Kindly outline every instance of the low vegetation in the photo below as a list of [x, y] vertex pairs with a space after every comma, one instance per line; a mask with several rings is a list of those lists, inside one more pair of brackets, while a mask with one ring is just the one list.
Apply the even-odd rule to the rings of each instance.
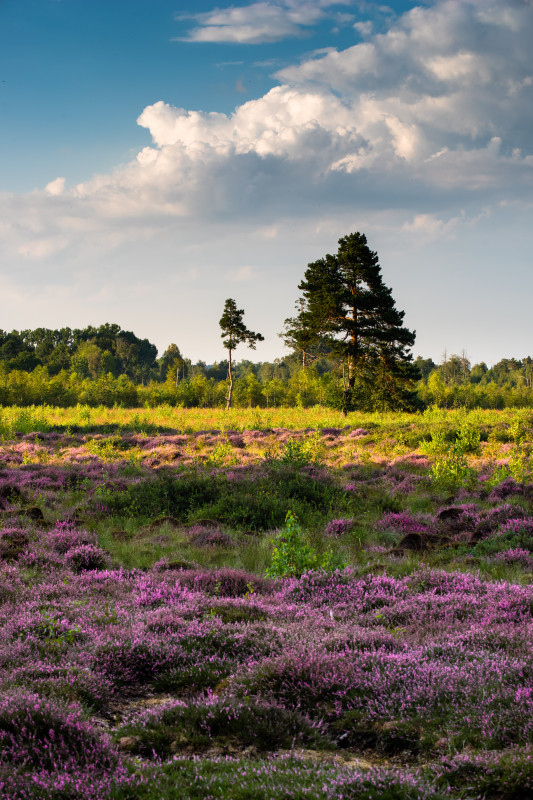
[[97, 800], [306, 797], [399, 800], [515, 800], [533, 794], [533, 691], [532, 687], [533, 537], [532, 441], [533, 417], [529, 411], [427, 411], [416, 414], [348, 414], [322, 409], [223, 411], [162, 408], [134, 411], [81, 406], [70, 409], [9, 407], [0, 412], [0, 795], [18, 800], [37, 798]]

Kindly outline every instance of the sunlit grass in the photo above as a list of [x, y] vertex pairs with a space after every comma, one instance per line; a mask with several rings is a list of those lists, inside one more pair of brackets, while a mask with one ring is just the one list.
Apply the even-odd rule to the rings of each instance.
[[19, 431], [25, 433], [37, 430], [57, 428], [66, 429], [75, 427], [79, 431], [105, 427], [150, 432], [162, 429], [184, 432], [194, 432], [202, 430], [241, 431], [248, 429], [262, 430], [281, 427], [292, 430], [353, 427], [352, 428], [386, 429], [391, 433], [403, 434], [404, 442], [387, 443], [386, 447], [402, 449], [409, 446], [409, 439], [420, 435], [421, 431], [441, 425], [457, 426], [466, 419], [476, 425], [492, 427], [528, 421], [531, 417], [531, 411], [511, 409], [466, 411], [462, 409], [453, 410], [429, 409], [422, 413], [412, 414], [395, 412], [379, 413], [352, 412], [345, 416], [340, 412], [320, 406], [308, 408], [236, 408], [228, 410], [204, 408], [184, 409], [164, 405], [153, 408], [131, 409], [81, 406], [62, 408], [46, 406], [19, 407], [15, 406], [0, 408], [0, 433]]

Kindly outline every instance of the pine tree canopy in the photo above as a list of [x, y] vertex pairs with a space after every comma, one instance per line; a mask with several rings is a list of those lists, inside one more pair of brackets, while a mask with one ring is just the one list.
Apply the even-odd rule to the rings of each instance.
[[223, 339], [223, 344], [226, 349], [231, 350], [235, 349], [238, 344], [242, 343], [246, 343], [251, 349], [255, 349], [256, 341], [263, 341], [264, 337], [261, 334], [248, 330], [244, 324], [242, 318], [244, 313], [244, 309], [237, 309], [236, 303], [234, 299], [229, 298], [225, 302], [223, 314], [219, 322], [221, 329], [221, 335], [227, 338]]
[[409, 383], [417, 378], [417, 371], [412, 364], [412, 357], [408, 350], [414, 343], [416, 334], [403, 326], [404, 312], [397, 309], [390, 289], [383, 283], [377, 253], [369, 250], [365, 234], [356, 232], [340, 239], [338, 252], [309, 264], [299, 288], [303, 292], [298, 317], [286, 321], [287, 331], [299, 348], [320, 344], [327, 347], [348, 369], [345, 401], [350, 407], [373, 406], [406, 407], [410, 402]]

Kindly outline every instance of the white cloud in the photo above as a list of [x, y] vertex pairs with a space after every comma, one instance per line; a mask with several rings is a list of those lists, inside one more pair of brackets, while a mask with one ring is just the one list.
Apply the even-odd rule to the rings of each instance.
[[[352, 0], [279, 0], [275, 2], [264, 0], [247, 6], [233, 6], [191, 16], [197, 24], [187, 35], [178, 39], [193, 42], [212, 42], [242, 44], [254, 44], [280, 41], [287, 38], [305, 35], [307, 29], [326, 17], [325, 7], [346, 3], [350, 4]], [[176, 19], [191, 19], [189, 15], [180, 15]]]
[[373, 29], [373, 25], [372, 21], [360, 21], [353, 24], [353, 28], [362, 36], [368, 36], [372, 33]]
[[487, 83], [490, 79], [490, 66], [489, 59], [475, 54], [471, 52], [460, 52], [450, 55], [438, 56], [433, 59], [429, 59], [427, 65], [430, 71], [440, 80], [449, 84], [456, 83], [464, 88], [466, 84], [470, 83], [479, 84]]
[[[183, 218], [213, 219], [238, 214], [263, 220], [266, 228], [285, 216], [299, 216], [348, 204], [352, 208], [406, 208], [411, 212], [421, 203], [453, 207], [460, 195], [462, 204], [488, 202], [530, 195], [533, 177], [533, 80], [529, 54], [533, 23], [533, 8], [514, 1], [508, 14], [501, 14], [499, 0], [443, 0], [430, 8], [414, 8], [384, 33], [343, 51], [319, 51], [301, 64], [278, 72], [281, 84], [262, 97], [240, 105], [232, 115], [175, 108], [161, 100], [145, 108], [137, 121], [152, 135], [153, 145], [142, 149], [131, 164], [67, 189], [63, 178], [54, 179], [42, 191], [4, 203], [12, 250], [36, 259], [88, 241], [92, 250], [121, 248], [130, 235], [149, 238]], [[285, 2], [283, 8], [301, 21], [310, 4]], [[272, 4], [264, 3], [238, 9], [242, 13]], [[325, 2], [312, 4], [318, 14], [327, 6]]]
[[65, 177], [58, 177], [46, 185], [45, 189], [50, 195], [55, 196], [60, 194], [63, 192], [65, 185]]
[[435, 214], [420, 213], [415, 215], [413, 219], [405, 222], [401, 228], [406, 232], [413, 235], [413, 240], [420, 245], [438, 239], [449, 238], [455, 231], [459, 225], [464, 224], [465, 220], [464, 215], [459, 217], [453, 217], [447, 220], [443, 220]]
[[[35, 212], [24, 216], [20, 225], [36, 242], [70, 233], [102, 227], [109, 242], [121, 243], [120, 225], [153, 232], [181, 217], [242, 213], [248, 216], [300, 214], [312, 207], [349, 201], [354, 205], [411, 206], [425, 196], [428, 202], [455, 203], [454, 193], [487, 193], [500, 201], [505, 193], [525, 195], [531, 191], [533, 147], [533, 83], [529, 44], [533, 31], [533, 10], [515, 0], [503, 15], [499, 0], [443, 0], [429, 8], [414, 8], [386, 32], [345, 50], [318, 52], [299, 65], [277, 72], [281, 85], [257, 99], [241, 104], [232, 115], [175, 108], [161, 100], [145, 108], [137, 120], [152, 136], [153, 146], [145, 147], [129, 165], [65, 190], [63, 178], [48, 183], [45, 193], [34, 197]], [[312, 4], [286, 1], [282, 6], [264, 3], [212, 12], [220, 23], [231, 10], [231, 19], [248, 19], [247, 15], [282, 9], [301, 23], [311, 12], [322, 13], [329, 0]], [[54, 208], [53, 224], [31, 231], [44, 207]]]

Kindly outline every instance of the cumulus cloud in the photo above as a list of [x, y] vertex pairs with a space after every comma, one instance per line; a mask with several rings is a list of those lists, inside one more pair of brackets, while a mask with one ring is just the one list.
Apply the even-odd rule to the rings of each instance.
[[405, 232], [413, 234], [413, 239], [419, 243], [451, 236], [459, 226], [465, 222], [464, 216], [454, 217], [444, 221], [435, 214], [420, 213], [415, 215], [413, 219], [405, 222], [402, 227]]
[[[265, 0], [246, 6], [233, 6], [191, 16], [197, 25], [186, 35], [177, 39], [192, 42], [212, 42], [242, 44], [254, 44], [280, 41], [287, 38], [304, 36], [308, 28], [320, 22], [326, 15], [325, 9], [329, 6], [345, 3], [350, 4], [351, 0], [279, 0], [275, 2]], [[190, 16], [180, 15], [177, 19], [191, 19]]]
[[372, 33], [373, 29], [373, 25], [372, 21], [361, 21], [354, 23], [353, 28], [362, 36], [368, 36]]
[[[342, 51], [326, 50], [276, 74], [280, 84], [261, 97], [242, 104], [231, 114], [196, 111], [174, 107], [160, 100], [144, 108], [137, 123], [149, 131], [153, 141], [129, 165], [69, 188], [61, 177], [49, 183], [44, 190], [21, 198], [0, 197], [0, 217], [7, 228], [5, 246], [29, 259], [46, 258], [60, 252], [76, 261], [99, 252], [113, 253], [137, 241], [156, 241], [163, 231], [175, 231], [180, 219], [235, 224], [236, 218], [273, 230], [280, 219], [315, 218], [349, 211], [353, 217], [392, 210], [429, 222], [436, 213], [446, 218], [471, 205], [472, 216], [480, 206], [510, 200], [527, 202], [533, 183], [533, 74], [529, 47], [533, 32], [533, 6], [521, 0], [511, 0], [503, 7], [500, 0], [441, 0], [428, 8], [415, 8], [395, 21], [386, 33], [368, 34], [367, 40]], [[221, 26], [230, 11], [259, 14], [277, 8], [293, 15], [293, 24], [302, 25], [331, 4], [287, 2], [265, 3], [217, 12]], [[425, 227], [420, 222], [408, 231], [411, 236]]]
[[65, 177], [58, 177], [46, 185], [45, 190], [49, 194], [53, 196], [59, 195], [63, 192], [65, 185]]
[[[497, 0], [443, 0], [429, 8], [415, 8], [398, 20], [390, 29], [348, 49], [317, 52], [301, 63], [276, 73], [281, 85], [263, 96], [242, 105], [231, 115], [177, 109], [161, 101], [146, 108], [137, 121], [151, 132], [155, 146], [146, 148], [138, 155], [136, 178], [148, 187], [154, 182], [167, 191], [170, 212], [191, 209], [262, 209], [276, 198], [280, 213], [288, 213], [284, 198], [300, 195], [299, 202], [307, 207], [313, 196], [317, 203], [335, 203], [351, 193], [351, 203], [416, 204], [425, 193], [428, 202], [454, 203], [454, 193], [482, 194], [525, 194], [531, 191], [533, 92], [529, 45], [533, 29], [532, 6], [516, 0], [503, 8]], [[208, 204], [202, 190], [210, 183]]]

